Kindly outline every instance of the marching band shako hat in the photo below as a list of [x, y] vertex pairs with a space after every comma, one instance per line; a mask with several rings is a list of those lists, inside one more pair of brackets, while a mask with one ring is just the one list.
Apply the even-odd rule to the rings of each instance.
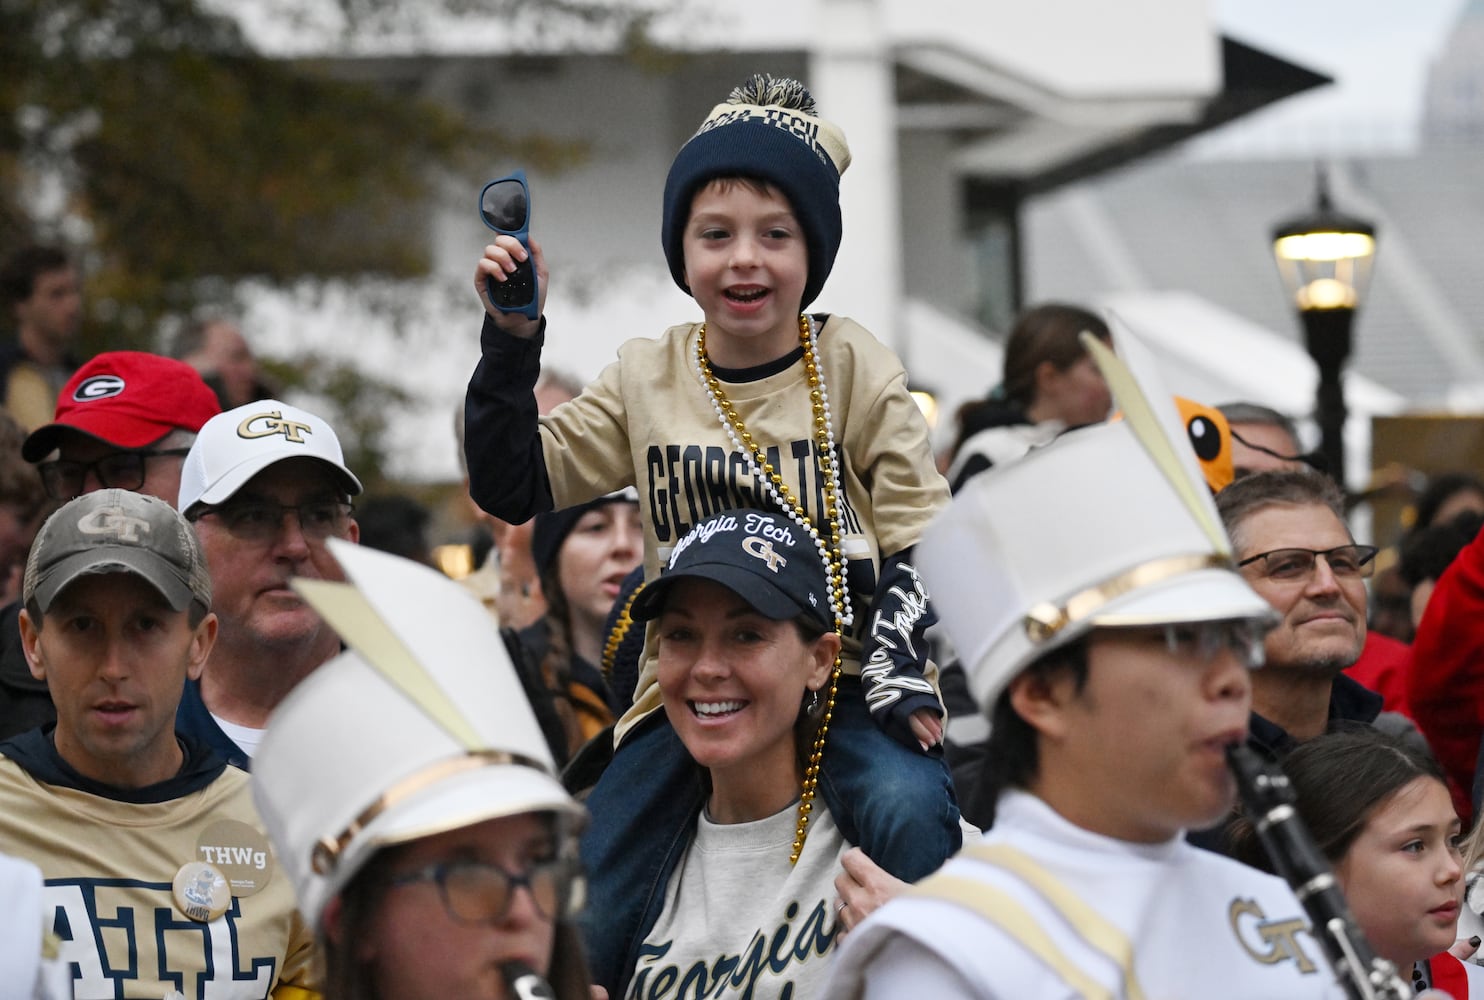
[[253, 763], [254, 796], [280, 860], [296, 888], [300, 910], [316, 927], [327, 903], [379, 849], [501, 817], [542, 811], [570, 818], [570, 829], [579, 826], [586, 813], [555, 778], [555, 764], [492, 618], [477, 600], [452, 580], [423, 565], [332, 538], [327, 542], [352, 584], [300, 579], [293, 586], [353, 647], [299, 683], [274, 712]]
[[213, 589], [195, 531], [167, 501], [122, 489], [104, 489], [87, 493], [66, 503], [46, 520], [32, 544], [24, 574], [22, 592], [24, 604], [35, 603], [44, 615], [64, 589], [82, 576], [125, 572], [139, 577], [156, 589], [174, 611], [184, 611], [194, 602], [209, 610]]
[[221, 409], [216, 396], [193, 366], [177, 360], [140, 351], [113, 351], [96, 355], [73, 374], [57, 397], [54, 421], [33, 431], [22, 444], [22, 456], [29, 462], [38, 463], [59, 446], [65, 430], [72, 429], [123, 449], [142, 449], [175, 430], [197, 431]]
[[1125, 332], [1116, 339], [1128, 369], [1100, 342], [1084, 337], [1117, 398], [1126, 419], [1070, 432], [1012, 464], [994, 468], [974, 478], [927, 529], [913, 556], [964, 665], [973, 695], [987, 714], [1011, 680], [1033, 661], [1095, 628], [1241, 619], [1272, 622], [1275, 612], [1235, 571], [1229, 543], [1169, 393], [1163, 390], [1141, 345]]
[[213, 505], [227, 501], [254, 476], [271, 465], [290, 458], [307, 457], [322, 461], [334, 470], [348, 496], [361, 494], [363, 486], [346, 465], [338, 436], [325, 420], [303, 409], [271, 399], [252, 402], [217, 415], [204, 424], [182, 467], [178, 509], [186, 513], [197, 502]]

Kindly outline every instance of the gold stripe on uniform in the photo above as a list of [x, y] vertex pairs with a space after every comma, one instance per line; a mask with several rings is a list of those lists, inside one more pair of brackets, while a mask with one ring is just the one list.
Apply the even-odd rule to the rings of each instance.
[[1089, 945], [1100, 951], [1121, 968], [1129, 1000], [1144, 1000], [1144, 994], [1136, 978], [1133, 967], [1134, 949], [1127, 936], [1117, 927], [1070, 890], [1033, 859], [1020, 851], [1005, 845], [981, 845], [963, 850], [963, 854], [1010, 872], [1031, 887], [1077, 931]]
[[908, 890], [906, 894], [941, 900], [961, 906], [977, 914], [995, 926], [1043, 963], [1086, 1000], [1114, 1000], [1112, 992], [1086, 975], [1063, 954], [1025, 908], [1004, 891], [985, 886], [974, 880], [940, 873], [932, 876]]

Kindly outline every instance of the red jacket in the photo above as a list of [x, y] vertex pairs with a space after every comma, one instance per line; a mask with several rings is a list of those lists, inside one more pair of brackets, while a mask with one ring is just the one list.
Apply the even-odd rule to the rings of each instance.
[[1344, 671], [1349, 677], [1382, 696], [1385, 711], [1399, 713], [1410, 719], [1412, 715], [1407, 700], [1407, 684], [1413, 655], [1411, 646], [1392, 637], [1369, 630], [1360, 656], [1355, 663]]
[[1413, 717], [1446, 772], [1456, 808], [1466, 830], [1471, 822], [1473, 780], [1484, 727], [1484, 532], [1480, 533], [1455, 559], [1438, 580], [1412, 644], [1413, 663], [1407, 678], [1406, 697]]

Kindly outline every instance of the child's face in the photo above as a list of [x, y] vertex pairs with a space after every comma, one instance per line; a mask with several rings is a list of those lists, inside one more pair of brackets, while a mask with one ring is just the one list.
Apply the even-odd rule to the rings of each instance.
[[1464, 887], [1461, 858], [1458, 848], [1460, 825], [1446, 787], [1432, 777], [1418, 777], [1378, 806], [1335, 870], [1360, 927], [1379, 954], [1403, 966], [1439, 953], [1454, 943]]
[[785, 196], [773, 189], [763, 190], [753, 182], [716, 179], [696, 193], [683, 239], [686, 281], [705, 314], [708, 353], [714, 363], [726, 367], [748, 367], [776, 360], [798, 345], [799, 315], [808, 268], [804, 231]]

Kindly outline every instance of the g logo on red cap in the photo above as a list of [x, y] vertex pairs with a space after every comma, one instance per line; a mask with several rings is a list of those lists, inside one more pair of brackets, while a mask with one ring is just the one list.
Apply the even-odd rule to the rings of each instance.
[[123, 392], [126, 386], [124, 379], [116, 375], [99, 375], [88, 378], [78, 385], [73, 394], [74, 401], [81, 402], [87, 402], [119, 395]]

